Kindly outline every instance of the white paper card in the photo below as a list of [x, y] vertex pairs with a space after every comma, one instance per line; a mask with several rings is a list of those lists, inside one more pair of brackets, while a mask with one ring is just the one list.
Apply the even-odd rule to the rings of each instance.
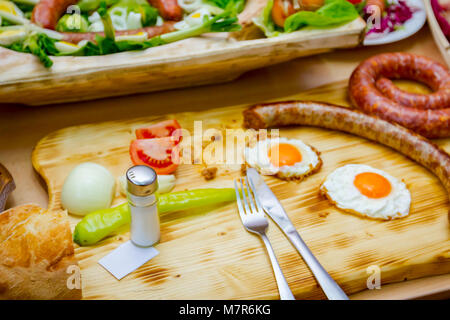
[[121, 245], [120, 246], [97, 262], [102, 266], [115, 277], [119, 280], [121, 279], [138, 268], [154, 257], [160, 253], [153, 247], [139, 247], [135, 245], [130, 241], [129, 241]]

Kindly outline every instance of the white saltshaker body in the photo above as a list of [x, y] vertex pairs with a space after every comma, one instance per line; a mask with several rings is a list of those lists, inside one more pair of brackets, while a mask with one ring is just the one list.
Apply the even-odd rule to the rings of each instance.
[[147, 166], [140, 165], [131, 167], [126, 173], [127, 181], [127, 196], [131, 214], [131, 240], [135, 245], [143, 247], [148, 247], [158, 242], [160, 238], [160, 223], [157, 205], [156, 192], [158, 188], [157, 175], [153, 169]]

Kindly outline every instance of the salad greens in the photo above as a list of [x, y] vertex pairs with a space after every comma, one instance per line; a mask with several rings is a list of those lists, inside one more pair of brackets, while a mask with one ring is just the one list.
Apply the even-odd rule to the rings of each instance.
[[245, 0], [208, 0], [208, 2], [220, 8], [225, 9], [230, 3], [234, 3], [234, 6], [237, 12], [240, 13], [243, 9], [245, 4]]
[[273, 6], [273, 0], [269, 0], [260, 17], [254, 18], [254, 23], [259, 27], [260, 27], [267, 37], [273, 37], [278, 35], [283, 32], [292, 32], [307, 27], [323, 28], [336, 26], [353, 21], [359, 16], [358, 12], [352, 4], [346, 0], [326, 0], [324, 6], [315, 11], [300, 11], [288, 17], [285, 22], [284, 28], [277, 27], [272, 19], [271, 14]]
[[25, 41], [12, 44], [7, 48], [20, 52], [32, 53], [38, 57], [45, 67], [51, 67], [53, 63], [49, 56], [62, 56], [66, 55], [83, 56], [103, 55], [125, 51], [136, 50], [140, 50], [174, 42], [192, 37], [198, 36], [204, 33], [217, 32], [225, 32], [238, 31], [241, 27], [237, 22], [236, 9], [233, 5], [229, 5], [222, 14], [211, 17], [205, 16], [202, 24], [185, 29], [172, 32], [144, 40], [123, 40], [115, 38], [115, 32], [105, 2], [102, 2], [97, 10], [104, 26], [105, 36], [96, 35], [95, 42], [86, 42], [77, 50], [69, 52], [61, 52], [55, 48], [55, 44], [60, 40], [43, 33], [31, 32]]
[[326, 0], [325, 5], [314, 12], [306, 11], [300, 11], [290, 16], [286, 19], [284, 28], [286, 32], [291, 32], [306, 26], [321, 27], [328, 27], [346, 23], [355, 20], [359, 15], [354, 6], [349, 2], [345, 0]]
[[48, 68], [52, 66], [53, 64], [52, 60], [47, 55], [56, 55], [58, 52], [54, 45], [54, 40], [50, 38], [44, 34], [33, 34], [27, 37], [23, 43], [16, 43], [12, 44], [9, 48], [16, 51], [28, 53], [31, 53], [38, 57], [44, 66]]

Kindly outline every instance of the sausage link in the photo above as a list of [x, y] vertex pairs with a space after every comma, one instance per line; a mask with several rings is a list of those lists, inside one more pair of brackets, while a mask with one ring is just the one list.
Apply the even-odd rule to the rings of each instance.
[[[349, 84], [349, 95], [352, 103], [366, 113], [372, 113], [386, 120], [398, 123], [420, 134], [430, 138], [446, 137], [450, 136], [450, 74], [445, 67], [425, 57], [406, 53], [388, 53], [378, 55], [368, 59], [360, 64], [352, 74]], [[423, 82], [436, 91], [429, 95], [414, 95], [398, 89], [392, 89], [392, 82], [387, 82], [382, 78], [405, 78]]]
[[244, 127], [256, 129], [297, 125], [314, 126], [341, 131], [359, 136], [379, 143], [392, 148], [425, 167], [437, 176], [447, 191], [450, 199], [450, 156], [443, 150], [427, 139], [401, 126], [383, 120], [377, 117], [369, 115], [347, 108], [318, 102], [300, 101], [287, 101], [256, 105], [244, 111]]
[[49, 29], [55, 30], [58, 21], [65, 13], [67, 8], [72, 5], [74, 5], [80, 0], [41, 0], [34, 8], [32, 12], [31, 21], [41, 27]]
[[392, 81], [386, 78], [382, 77], [376, 81], [376, 86], [384, 96], [391, 100], [408, 107], [423, 109], [439, 109], [446, 108], [446, 106], [450, 106], [450, 85], [448, 84], [439, 89], [438, 88], [439, 92], [434, 92], [431, 94], [420, 94], [407, 92], [402, 90], [394, 85]]
[[[162, 34], [171, 32], [175, 30], [174, 26], [174, 22], [164, 22], [162, 26], [154, 26], [137, 29], [120, 31], [115, 32], [116, 35], [126, 35], [135, 34], [141, 32], [146, 32], [149, 38], [151, 38]], [[61, 34], [63, 34], [63, 39], [61, 40], [68, 42], [76, 44], [83, 40], [86, 40], [94, 42], [96, 35], [104, 36], [104, 32], [88, 32], [84, 33], [80, 32], [66, 32]]]
[[183, 11], [176, 0], [148, 0], [148, 1], [153, 7], [157, 8], [161, 16], [166, 20], [180, 21], [182, 19], [183, 15]]

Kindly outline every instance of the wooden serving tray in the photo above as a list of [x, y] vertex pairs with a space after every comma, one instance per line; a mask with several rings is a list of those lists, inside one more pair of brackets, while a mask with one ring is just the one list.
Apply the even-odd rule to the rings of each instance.
[[[321, 170], [300, 183], [283, 181], [268, 176], [266, 181], [283, 205], [295, 226], [309, 247], [333, 278], [350, 294], [366, 289], [368, 267], [374, 265], [381, 267], [381, 285], [405, 280], [450, 272], [450, 250], [447, 194], [435, 176], [419, 165], [391, 149], [355, 136], [324, 129], [308, 127], [294, 127], [280, 129], [280, 136], [301, 139], [321, 151], [324, 164]], [[83, 283], [83, 295], [85, 299], [278, 299], [278, 293], [270, 262], [260, 239], [246, 231], [240, 222], [235, 202], [220, 207], [161, 215], [161, 241], [156, 247], [160, 254], [119, 282], [96, 262], [129, 238], [128, 229], [92, 247], [76, 247], [76, 256], [80, 261]], [[61, 210], [60, 194], [63, 181], [73, 167], [84, 161], [92, 161], [104, 165], [116, 176], [122, 175], [131, 164], [128, 153], [129, 143], [134, 137], [134, 129], [167, 118], [176, 118], [184, 128], [193, 131], [193, 121], [203, 120], [203, 130], [210, 128], [240, 128], [242, 124], [242, 111], [247, 106], [236, 106], [202, 112], [170, 114], [165, 117], [148, 117], [123, 121], [115, 121], [71, 127], [54, 132], [41, 140], [32, 154], [33, 166], [45, 180], [48, 186], [50, 210]], [[406, 218], [390, 221], [374, 221], [339, 211], [318, 195], [319, 185], [333, 169], [351, 163], [367, 164], [383, 170], [405, 181], [412, 195], [411, 214]], [[306, 265], [275, 224], [271, 220], [268, 234], [291, 289], [298, 299], [325, 298]], [[240, 166], [230, 167], [219, 166], [218, 176], [207, 183], [201, 175], [202, 165], [182, 165], [176, 170], [177, 182], [176, 190], [212, 187], [233, 187], [233, 179], [240, 176]], [[338, 83], [301, 93], [293, 98], [322, 101], [346, 105], [346, 83]], [[442, 139], [437, 143], [450, 152], [450, 139]], [[69, 216], [73, 228], [79, 220], [76, 216]], [[124, 197], [118, 196], [114, 203], [124, 202]]]
[[437, 21], [432, 8], [431, 4], [429, 0], [424, 0], [425, 5], [427, 14], [427, 18], [429, 26], [431, 30], [435, 42], [448, 66], [450, 67], [450, 44], [449, 42], [443, 33]]
[[189, 39], [170, 44], [141, 51], [126, 52], [104, 56], [86, 57], [53, 57], [54, 64], [51, 69], [47, 69], [40, 64], [37, 58], [29, 54], [19, 53], [0, 47], [0, 102], [33, 105], [87, 100], [106, 97], [217, 83], [232, 80], [247, 71], [305, 56], [330, 51], [336, 48], [354, 47], [361, 43], [364, 35], [365, 22], [360, 18], [348, 24], [332, 29], [307, 29], [273, 38], [239, 41], [217, 34]]

